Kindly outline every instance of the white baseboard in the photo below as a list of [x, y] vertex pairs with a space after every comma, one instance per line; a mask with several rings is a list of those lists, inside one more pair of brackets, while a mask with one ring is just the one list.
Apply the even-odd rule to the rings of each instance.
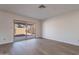
[[63, 43], [76, 46], [79, 46], [78, 44], [76, 44], [68, 42], [58, 40], [54, 39], [56, 40], [52, 39], [44, 38], [43, 39], [51, 40]]

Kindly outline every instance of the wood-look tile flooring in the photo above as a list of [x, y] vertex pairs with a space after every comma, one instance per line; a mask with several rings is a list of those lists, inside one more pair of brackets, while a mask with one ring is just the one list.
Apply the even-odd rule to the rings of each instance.
[[78, 55], [79, 53], [79, 46], [76, 46], [68, 44], [55, 41], [51, 40], [43, 39], [30, 39], [28, 40], [27, 40], [16, 42], [12, 44], [10, 44], [0, 45], [0, 55]]

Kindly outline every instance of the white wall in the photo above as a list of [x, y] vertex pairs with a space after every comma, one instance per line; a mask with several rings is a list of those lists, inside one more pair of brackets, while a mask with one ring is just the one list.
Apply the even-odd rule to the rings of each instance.
[[50, 19], [47, 19], [47, 20], [43, 22], [43, 33], [42, 33], [44, 38], [55, 40], [67, 43], [77, 45], [79, 46], [79, 11], [72, 11], [72, 12], [60, 15], [61, 16], [54, 17]]
[[13, 36], [14, 30], [13, 31], [14, 27], [13, 24], [14, 26], [13, 21], [14, 19], [18, 20], [29, 21], [36, 23], [36, 37], [40, 37], [41, 35], [41, 31], [40, 26], [41, 28], [40, 23], [41, 25], [40, 21], [35, 19], [26, 17], [18, 16], [18, 15], [6, 12], [4, 12], [0, 11], [0, 44], [3, 44], [13, 42], [14, 38]]

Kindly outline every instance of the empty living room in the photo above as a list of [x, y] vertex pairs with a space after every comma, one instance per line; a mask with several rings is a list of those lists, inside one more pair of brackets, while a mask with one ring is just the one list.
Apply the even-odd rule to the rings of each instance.
[[0, 4], [0, 55], [79, 55], [79, 4]]

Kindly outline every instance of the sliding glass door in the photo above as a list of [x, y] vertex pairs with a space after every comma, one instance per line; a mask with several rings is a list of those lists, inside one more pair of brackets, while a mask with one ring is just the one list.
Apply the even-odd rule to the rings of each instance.
[[22, 23], [15, 23], [15, 37], [25, 36], [26, 34], [26, 25]]
[[26, 29], [26, 34], [27, 38], [33, 38], [34, 36], [34, 24], [27, 24]]
[[24, 40], [28, 39], [36, 37], [35, 36], [35, 25], [33, 24], [29, 24], [21, 22], [22, 21], [18, 22], [17, 21], [14, 23], [15, 27], [15, 31], [14, 38], [15, 36], [15, 41]]

